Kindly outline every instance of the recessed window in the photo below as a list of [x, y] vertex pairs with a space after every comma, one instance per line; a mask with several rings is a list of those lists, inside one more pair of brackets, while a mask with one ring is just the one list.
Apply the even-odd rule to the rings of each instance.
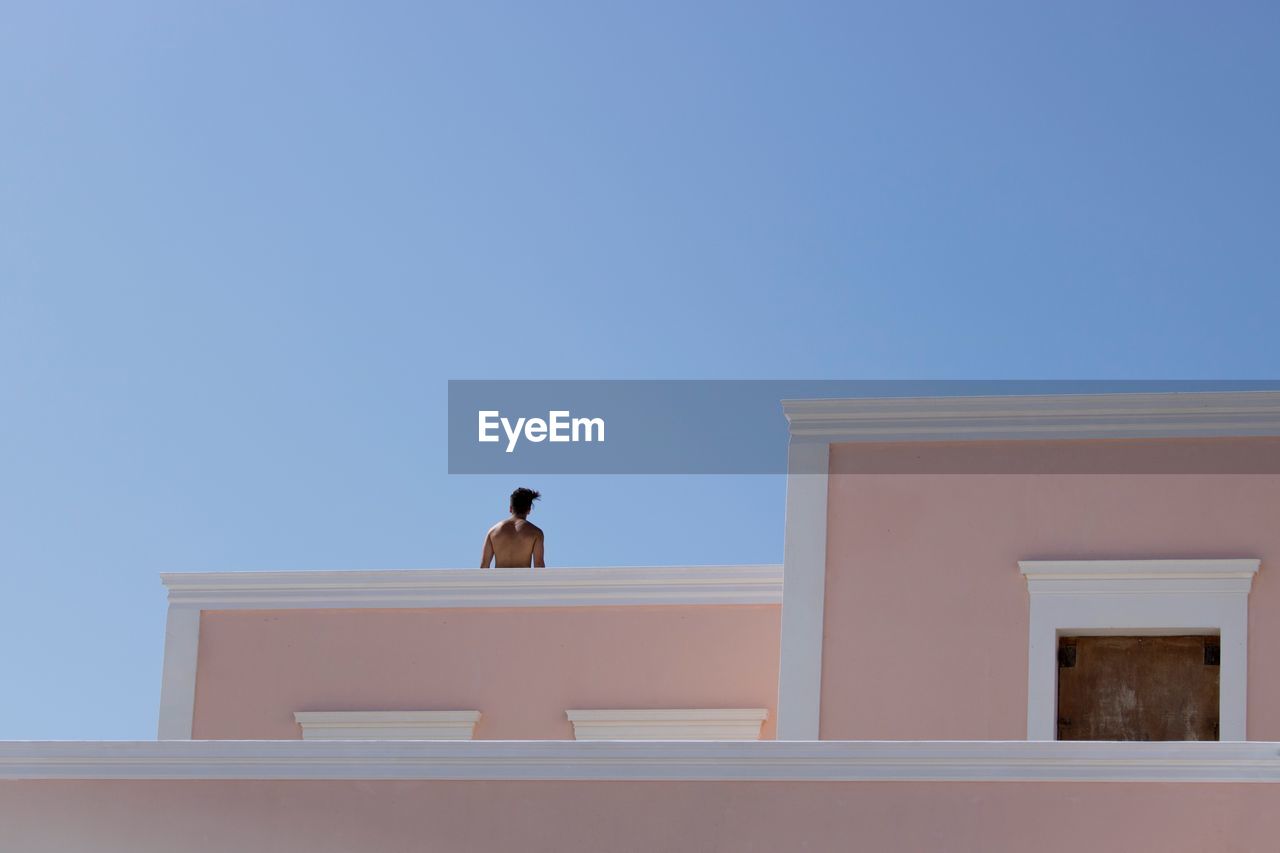
[[[1033, 561], [1019, 562], [1029, 591], [1028, 700], [1027, 735], [1030, 740], [1081, 739], [1187, 739], [1188, 726], [1203, 739], [1246, 741], [1248, 596], [1259, 559]], [[1060, 655], [1074, 655], [1079, 672], [1068, 675], [1066, 706], [1059, 705]], [[1185, 645], [1179, 658], [1172, 648], [1180, 638]], [[1070, 720], [1071, 735], [1058, 724], [1061, 717]], [[1163, 715], [1191, 714], [1190, 721], [1171, 716], [1165, 723]], [[1087, 650], [1090, 664], [1081, 664]], [[1216, 646], [1205, 638], [1216, 637]]]
[[1219, 739], [1220, 642], [1218, 636], [1094, 636], [1060, 637], [1058, 649], [1057, 740], [1166, 741], [1215, 741]]

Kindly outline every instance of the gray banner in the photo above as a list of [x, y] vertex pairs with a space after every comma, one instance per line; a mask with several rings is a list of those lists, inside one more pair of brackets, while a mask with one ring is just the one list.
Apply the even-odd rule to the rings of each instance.
[[[782, 400], [866, 398], [944, 397], [1213, 391], [1280, 391], [1280, 381], [911, 381], [732, 380], [451, 380], [448, 385], [448, 458], [450, 474], [766, 474], [787, 472], [788, 429], [782, 410]], [[1010, 472], [1031, 465], [1034, 472], [1047, 473], [1044, 461], [1017, 463], [1018, 455], [973, 442], [973, 462], [957, 464], [954, 454], [939, 463], [940, 470]], [[1165, 447], [1157, 473], [1215, 470], [1222, 467], [1189, 446], [1184, 460], [1173, 445]], [[1255, 457], [1235, 455], [1222, 473], [1260, 473], [1279, 466], [1268, 461], [1277, 454]], [[1124, 454], [1112, 454], [1096, 464], [1105, 471], [1128, 467]], [[1132, 463], [1136, 472], [1153, 472], [1139, 452]], [[920, 454], [909, 454], [917, 459], [911, 470], [920, 471]], [[1071, 470], [1082, 473], [1078, 454]]]

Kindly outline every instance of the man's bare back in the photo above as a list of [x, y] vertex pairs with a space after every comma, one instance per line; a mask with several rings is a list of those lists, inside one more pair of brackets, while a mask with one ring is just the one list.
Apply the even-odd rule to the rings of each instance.
[[482, 561], [482, 568], [487, 568], [492, 559], [496, 568], [512, 568], [545, 567], [543, 545], [544, 539], [542, 530], [526, 519], [513, 516], [496, 524], [488, 531]]
[[538, 492], [523, 487], [512, 492], [510, 508], [511, 516], [490, 528], [486, 536], [482, 556], [481, 568], [488, 568], [492, 562], [496, 568], [545, 568], [543, 531], [527, 520], [527, 516], [532, 510], [533, 501], [540, 497]]

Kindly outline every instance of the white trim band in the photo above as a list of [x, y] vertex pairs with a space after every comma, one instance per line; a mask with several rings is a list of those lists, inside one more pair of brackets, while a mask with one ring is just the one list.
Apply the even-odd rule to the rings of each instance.
[[201, 613], [197, 606], [171, 604], [167, 609], [160, 704], [158, 715], [157, 737], [162, 740], [191, 738], [193, 728], [199, 636]]
[[329, 711], [294, 712], [295, 721], [302, 727], [302, 740], [471, 740], [481, 713], [476, 710], [450, 710], [446, 711]]
[[785, 588], [780, 627], [779, 687], [776, 737], [781, 740], [815, 740], [819, 739], [824, 625], [824, 608], [827, 550], [829, 443], [793, 438], [789, 442], [784, 542]]
[[340, 741], [0, 742], [0, 779], [365, 779], [524, 780], [883, 781], [1053, 781], [1280, 782], [1280, 743], [932, 742], [672, 742], [474, 741], [341, 742]]
[[1280, 391], [1249, 392], [1194, 392], [904, 398], [866, 398], [782, 401], [792, 435], [824, 439], [828, 442], [1126, 438], [1241, 436], [1280, 436]]
[[782, 567], [778, 565], [524, 569], [434, 569], [386, 571], [311, 571], [283, 572], [162, 573], [171, 604], [195, 605], [204, 610], [313, 608], [393, 608], [640, 605], [685, 604], [780, 604], [782, 596]]
[[569, 710], [565, 713], [573, 725], [576, 740], [660, 740], [753, 741], [759, 739], [762, 727], [769, 713], [766, 708], [748, 709], [633, 709]]

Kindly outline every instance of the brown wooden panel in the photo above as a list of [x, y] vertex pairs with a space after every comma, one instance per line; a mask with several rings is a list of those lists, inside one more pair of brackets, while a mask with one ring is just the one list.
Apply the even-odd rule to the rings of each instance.
[[1148, 740], [1153, 741], [1218, 740], [1219, 692], [1218, 637], [1209, 636], [1143, 637], [1080, 637], [1060, 637], [1058, 679], [1058, 739], [1063, 740]]

